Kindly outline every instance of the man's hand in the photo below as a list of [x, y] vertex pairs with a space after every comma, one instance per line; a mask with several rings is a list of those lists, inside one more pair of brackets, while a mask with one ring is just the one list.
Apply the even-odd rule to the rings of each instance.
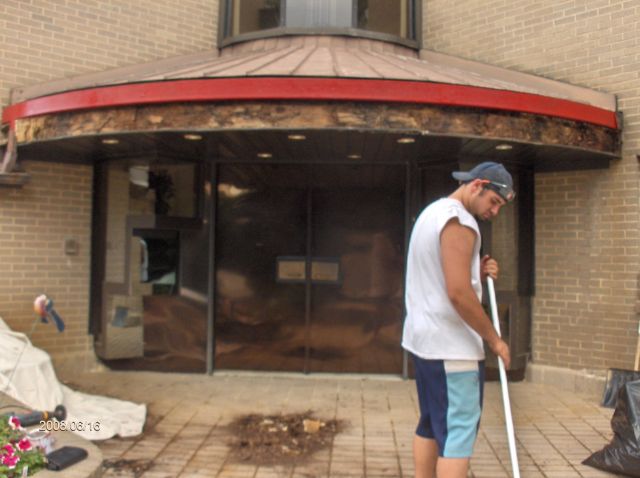
[[486, 280], [487, 277], [490, 276], [495, 280], [499, 279], [498, 278], [498, 274], [499, 270], [497, 262], [492, 258], [488, 254], [481, 258], [481, 274], [482, 280]]
[[488, 344], [490, 348], [496, 356], [500, 357], [503, 361], [506, 369], [508, 369], [510, 365], [510, 351], [508, 345], [501, 338], [497, 337], [494, 341]]

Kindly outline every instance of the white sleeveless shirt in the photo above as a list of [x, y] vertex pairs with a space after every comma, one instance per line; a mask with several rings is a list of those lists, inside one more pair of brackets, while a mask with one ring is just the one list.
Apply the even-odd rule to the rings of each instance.
[[407, 262], [405, 300], [407, 313], [404, 325], [402, 347], [415, 355], [424, 359], [467, 360], [481, 360], [485, 357], [482, 339], [461, 317], [454, 308], [448, 297], [442, 265], [440, 241], [441, 232], [450, 219], [456, 217], [461, 224], [473, 230], [476, 235], [471, 266], [472, 287], [481, 301], [482, 289], [480, 271], [480, 254], [481, 237], [477, 222], [457, 199], [443, 198], [429, 205], [419, 216], [414, 226], [410, 241]]

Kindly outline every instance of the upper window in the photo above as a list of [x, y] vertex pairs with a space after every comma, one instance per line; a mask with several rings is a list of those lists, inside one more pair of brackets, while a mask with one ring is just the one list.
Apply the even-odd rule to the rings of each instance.
[[224, 35], [223, 42], [284, 34], [346, 34], [355, 36], [376, 37], [392, 41], [398, 41], [406, 44], [417, 45], [415, 22], [417, 17], [415, 9], [416, 0], [226, 0]]

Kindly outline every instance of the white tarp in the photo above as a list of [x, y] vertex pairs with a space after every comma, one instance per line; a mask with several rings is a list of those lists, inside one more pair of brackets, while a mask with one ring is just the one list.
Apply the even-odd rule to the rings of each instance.
[[[146, 405], [116, 399], [77, 392], [62, 384], [58, 381], [49, 356], [46, 352], [33, 346], [25, 334], [12, 331], [0, 317], [0, 391], [21, 402], [33, 410], [53, 411], [57, 405], [63, 404], [67, 411], [67, 418], [62, 427], [90, 440], [102, 440], [118, 435], [125, 437], [138, 435], [142, 430], [146, 416]], [[99, 430], [95, 429], [95, 423], [99, 423]], [[15, 410], [19, 414], [23, 410]]]

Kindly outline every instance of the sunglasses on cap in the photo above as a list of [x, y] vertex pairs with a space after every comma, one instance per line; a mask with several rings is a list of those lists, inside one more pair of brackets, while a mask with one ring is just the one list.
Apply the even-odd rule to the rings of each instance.
[[489, 182], [484, 186], [496, 192], [508, 202], [512, 202], [516, 195], [514, 190], [506, 184], [495, 182], [496, 181], [484, 180]]

